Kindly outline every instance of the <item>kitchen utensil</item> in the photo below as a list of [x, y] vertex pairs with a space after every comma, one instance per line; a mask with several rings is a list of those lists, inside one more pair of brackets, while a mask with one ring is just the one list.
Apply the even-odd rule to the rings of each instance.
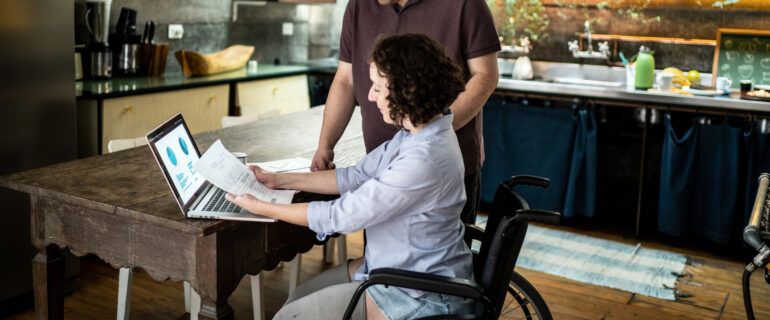
[[83, 77], [82, 60], [80, 52], [76, 52], [74, 53], [75, 73], [75, 80], [81, 80]]
[[109, 20], [111, 4], [111, 0], [88, 0], [86, 3], [86, 12], [84, 17], [85, 21], [85, 25], [91, 35], [91, 42], [107, 43], [109, 31]]
[[651, 88], [655, 77], [654, 73], [655, 65], [653, 54], [655, 53], [642, 45], [636, 59], [635, 82], [635, 88], [639, 90], [646, 90]]
[[731, 87], [732, 82], [729, 78], [725, 77], [719, 77], [716, 79], [715, 86], [717, 90], [720, 90], [725, 91], [730, 90], [730, 85]]
[[89, 54], [89, 76], [92, 78], [110, 78], [112, 75], [112, 52], [106, 43], [93, 42], [90, 46], [88, 54]]
[[627, 60], [622, 52], [619, 52], [619, 56], [623, 65], [628, 65], [628, 58]]
[[147, 43], [149, 43], [148, 38], [148, 34], [150, 27], [150, 23], [148, 20], [145, 24], [141, 41], [142, 44]]
[[671, 89], [673, 85], [673, 79], [674, 75], [669, 73], [662, 73], [662, 72], [658, 74], [656, 78], [656, 82], [660, 90], [666, 91]]
[[635, 90], [635, 65], [633, 65], [629, 63], [627, 63], [626, 65], [625, 63], [626, 79], [626, 90], [630, 91]]
[[523, 80], [530, 80], [534, 77], [532, 65], [530, 59], [526, 56], [522, 56], [517, 59], [513, 69], [512, 76], [514, 79]]
[[168, 43], [145, 43], [141, 45], [141, 73], [152, 76], [161, 75], [165, 73], [166, 61], [169, 46]]
[[686, 88], [685, 91], [694, 95], [699, 96], [717, 96], [724, 95], [726, 91], [722, 90], [706, 90], [690, 88]]
[[254, 46], [233, 45], [220, 52], [205, 54], [181, 50], [175, 52], [175, 57], [181, 66], [184, 75], [208, 75], [238, 69], [244, 66], [254, 51]]
[[742, 93], [750, 91], [752, 91], [752, 87], [753, 81], [749, 79], [750, 80], [741, 80], [740, 83], [740, 92]]
[[147, 41], [146, 43], [151, 43], [153, 42], [156, 25], [155, 21], [151, 20], [150, 22], [149, 20], [149, 29]]

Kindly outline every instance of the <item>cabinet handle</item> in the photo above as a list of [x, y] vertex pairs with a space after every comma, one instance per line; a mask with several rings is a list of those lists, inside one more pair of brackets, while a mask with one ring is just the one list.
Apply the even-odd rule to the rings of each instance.
[[124, 111], [126, 113], [131, 113], [133, 111], [133, 107], [131, 106], [129, 106], [125, 108]]
[[272, 95], [275, 96], [278, 90], [278, 87], [274, 87], [272, 91]]
[[217, 98], [216, 98], [215, 94], [213, 97], [212, 95], [209, 99], [210, 102], [215, 102]]

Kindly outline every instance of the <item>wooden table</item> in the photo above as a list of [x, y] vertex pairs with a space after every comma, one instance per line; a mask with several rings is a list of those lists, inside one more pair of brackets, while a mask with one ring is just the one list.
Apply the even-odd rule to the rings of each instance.
[[[204, 319], [229, 319], [234, 316], [227, 299], [244, 275], [274, 268], [279, 261], [288, 261], [298, 253], [306, 252], [317, 242], [314, 233], [306, 228], [283, 223], [263, 223], [192, 219], [186, 219], [178, 207], [166, 182], [148, 147], [140, 147], [119, 152], [92, 157], [0, 177], [0, 186], [29, 193], [31, 205], [31, 242], [39, 251], [33, 260], [33, 276], [36, 312], [38, 319], [63, 317], [63, 293], [64, 267], [59, 248], [68, 247], [75, 255], [95, 254], [116, 268], [123, 267], [141, 267], [155, 280], [189, 281], [202, 298], [200, 317]], [[205, 151], [218, 137], [230, 151], [246, 152], [251, 162], [266, 161], [296, 156], [312, 157], [320, 131], [323, 108], [314, 108], [309, 110], [197, 135], [195, 139], [199, 148]], [[360, 116], [357, 111], [336, 150], [339, 165], [351, 164], [364, 154], [360, 125]], [[302, 193], [295, 196], [295, 202], [318, 198], [312, 195]]]

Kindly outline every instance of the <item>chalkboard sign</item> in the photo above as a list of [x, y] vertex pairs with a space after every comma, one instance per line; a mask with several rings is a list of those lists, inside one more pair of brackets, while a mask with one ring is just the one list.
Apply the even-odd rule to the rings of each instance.
[[732, 81], [731, 88], [739, 88], [741, 80], [753, 80], [754, 85], [770, 85], [770, 30], [727, 29], [721, 28], [717, 30], [717, 44], [715, 53], [712, 74], [714, 75], [711, 86], [715, 85], [716, 77], [727, 77]]

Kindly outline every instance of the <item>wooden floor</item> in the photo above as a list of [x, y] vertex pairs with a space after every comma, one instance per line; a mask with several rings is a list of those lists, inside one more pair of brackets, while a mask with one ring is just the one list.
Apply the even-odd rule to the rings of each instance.
[[[706, 252], [676, 248], [655, 241], [642, 243], [644, 247], [668, 250], [684, 254], [692, 258], [694, 264], [686, 267], [685, 272], [693, 276], [681, 279], [677, 286], [681, 292], [693, 296], [675, 302], [646, 297], [618, 290], [586, 284], [547, 274], [521, 269], [516, 269], [529, 280], [544, 297], [556, 319], [746, 319], [741, 290], [741, 274], [746, 261], [733, 261], [720, 258]], [[82, 271], [77, 283], [78, 290], [65, 299], [65, 319], [113, 319], [116, 314], [118, 271], [91, 255], [83, 259]], [[130, 315], [134, 319], [185, 319], [182, 284], [169, 281], [159, 283], [154, 281], [143, 271], [135, 271]], [[271, 318], [287, 296], [289, 264], [285, 262], [284, 266], [265, 273], [264, 290], [267, 318]], [[752, 295], [757, 319], [770, 319], [770, 285], [766, 284], [761, 271], [752, 276]], [[236, 319], [252, 319], [250, 300], [249, 280], [245, 278], [228, 301], [234, 310]], [[305, 280], [330, 266], [322, 263], [322, 249], [318, 245], [303, 257], [302, 276]], [[349, 257], [361, 256], [362, 250], [362, 237], [360, 233], [347, 236]], [[616, 235], [559, 227], [564, 229], [607, 239], [633, 244], [635, 242]], [[31, 309], [14, 315], [9, 319], [34, 319], [34, 314]]]

